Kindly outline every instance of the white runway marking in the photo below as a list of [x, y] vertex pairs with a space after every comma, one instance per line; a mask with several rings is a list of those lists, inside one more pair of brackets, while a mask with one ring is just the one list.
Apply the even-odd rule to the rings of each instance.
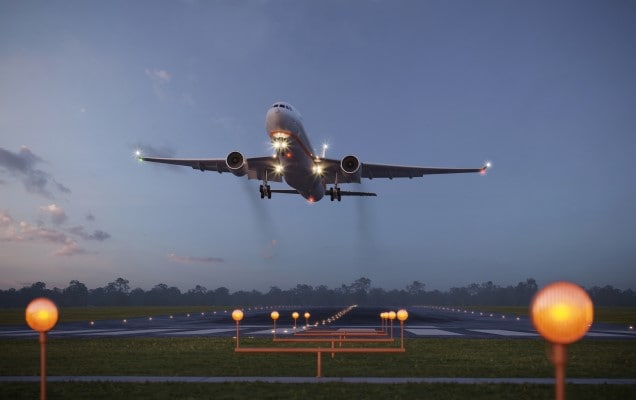
[[490, 334], [503, 336], [514, 337], [514, 336], [519, 337], [535, 337], [539, 335], [536, 333], [528, 332], [524, 332], [504, 330], [492, 329], [494, 330], [480, 329], [471, 329], [470, 331]]
[[439, 329], [405, 329], [405, 331], [407, 331], [416, 335], [421, 336], [462, 336], [462, 334], [457, 333], [443, 330]]
[[189, 331], [171, 332], [170, 335], [203, 335], [221, 333], [233, 331], [236, 331], [232, 329], [206, 329], [204, 330], [193, 330]]
[[589, 332], [584, 336], [589, 337], [629, 337], [632, 335], [626, 334], [616, 334], [612, 333], [596, 332]]
[[[273, 335], [273, 327], [272, 329], [256, 331], [254, 332], [249, 332], [250, 335]], [[277, 335], [294, 334], [293, 329], [281, 328], [277, 328], [276, 331]]]
[[90, 336], [105, 335], [110, 336], [131, 335], [140, 334], [155, 333], [173, 331], [173, 329], [145, 329], [143, 330], [138, 330], [110, 331], [98, 332], [90, 334], [82, 335], [85, 336]]
[[111, 329], [88, 329], [84, 330], [63, 330], [59, 331], [53, 330], [48, 333], [50, 334], [80, 334], [89, 333], [108, 332], [112, 332], [115, 330]]

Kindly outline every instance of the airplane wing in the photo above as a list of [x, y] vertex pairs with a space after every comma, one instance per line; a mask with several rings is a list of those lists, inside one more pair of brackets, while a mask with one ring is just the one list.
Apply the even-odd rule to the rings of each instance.
[[[202, 171], [215, 171], [219, 173], [232, 172], [227, 165], [225, 158], [193, 159], [162, 158], [139, 156], [138, 159], [142, 161], [152, 162], [190, 167]], [[274, 160], [270, 157], [254, 157], [245, 159], [246, 173], [248, 179], [256, 179], [263, 180], [267, 175], [267, 180], [273, 182], [282, 182], [282, 176], [272, 173], [274, 169]]]
[[484, 172], [487, 168], [486, 166], [478, 168], [451, 168], [429, 167], [414, 167], [393, 165], [377, 164], [369, 164], [363, 163], [361, 166], [361, 177], [370, 179], [379, 178], [387, 178], [391, 179], [396, 178], [406, 178], [423, 177], [424, 175], [439, 174], [466, 173], [479, 173]]
[[484, 173], [489, 167], [489, 163], [479, 168], [454, 168], [432, 167], [406, 166], [399, 165], [360, 163], [360, 174], [345, 174], [340, 167], [341, 160], [327, 159], [321, 159], [323, 167], [326, 184], [343, 183], [359, 183], [361, 178], [373, 179], [380, 178], [386, 178], [390, 179], [397, 178], [409, 178], [422, 177], [425, 175], [463, 173]]

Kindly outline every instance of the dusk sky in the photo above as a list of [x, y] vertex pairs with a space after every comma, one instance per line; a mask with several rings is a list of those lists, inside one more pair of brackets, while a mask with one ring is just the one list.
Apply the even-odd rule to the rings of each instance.
[[[93, 289], [123, 276], [132, 286], [148, 289], [161, 282], [185, 290], [196, 286], [268, 291], [271, 285], [286, 289], [301, 283], [336, 287], [365, 276], [378, 288], [402, 288], [417, 279], [433, 290], [489, 281], [508, 286], [533, 276], [541, 287], [555, 280], [568, 280], [587, 287], [610, 284], [622, 289], [636, 288], [636, 2], [629, 1], [188, 1], [0, 1], [0, 289], [23, 287], [37, 281], [62, 288], [75, 278]], [[134, 150], [141, 147], [146, 155], [202, 158], [223, 157], [236, 149], [249, 157], [271, 154], [264, 122], [267, 109], [279, 99], [298, 107], [314, 147], [329, 143], [328, 158], [356, 154], [362, 162], [447, 167], [477, 167], [492, 160], [489, 174], [431, 176], [410, 180], [367, 180], [361, 185], [342, 185], [343, 189], [378, 192], [378, 198], [345, 198], [339, 203], [325, 199], [312, 205], [299, 196], [274, 194], [271, 200], [260, 200], [258, 182], [223, 174], [135, 161]]]

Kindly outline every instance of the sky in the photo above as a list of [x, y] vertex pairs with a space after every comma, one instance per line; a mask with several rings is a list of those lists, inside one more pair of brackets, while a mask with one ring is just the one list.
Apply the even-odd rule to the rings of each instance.
[[[490, 281], [507, 286], [534, 277], [541, 286], [560, 279], [586, 286], [603, 285], [636, 289], [636, 188], [633, 169], [636, 144], [636, 4], [632, 1], [359, 1], [0, 1], [0, 289], [23, 287], [37, 281], [62, 288], [75, 278], [93, 289], [123, 276], [132, 286], [148, 289], [161, 282], [187, 290], [197, 285], [243, 290], [295, 287], [298, 283], [336, 287], [366, 276], [374, 287], [402, 288], [417, 279], [430, 290]], [[487, 174], [432, 176], [410, 180], [373, 180], [342, 188], [377, 192], [379, 197], [308, 203], [301, 196], [280, 195], [261, 201], [257, 182], [235, 176], [135, 161], [134, 151], [141, 148], [146, 155], [201, 158], [224, 157], [235, 149], [249, 157], [272, 154], [264, 124], [267, 108], [283, 99], [300, 110], [313, 146], [329, 143], [328, 158], [356, 154], [362, 162], [447, 167], [478, 167], [491, 160], [493, 167]]]

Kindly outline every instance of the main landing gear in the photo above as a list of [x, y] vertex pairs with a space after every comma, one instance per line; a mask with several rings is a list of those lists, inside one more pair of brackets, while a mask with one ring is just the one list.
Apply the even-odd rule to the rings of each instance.
[[341, 200], [341, 193], [340, 189], [336, 184], [336, 186], [329, 189], [330, 200], [333, 201], [336, 199], [340, 202]]
[[269, 185], [265, 183], [260, 185], [260, 195], [261, 199], [263, 199], [267, 196], [268, 199], [271, 199], [271, 190], [270, 185]]

